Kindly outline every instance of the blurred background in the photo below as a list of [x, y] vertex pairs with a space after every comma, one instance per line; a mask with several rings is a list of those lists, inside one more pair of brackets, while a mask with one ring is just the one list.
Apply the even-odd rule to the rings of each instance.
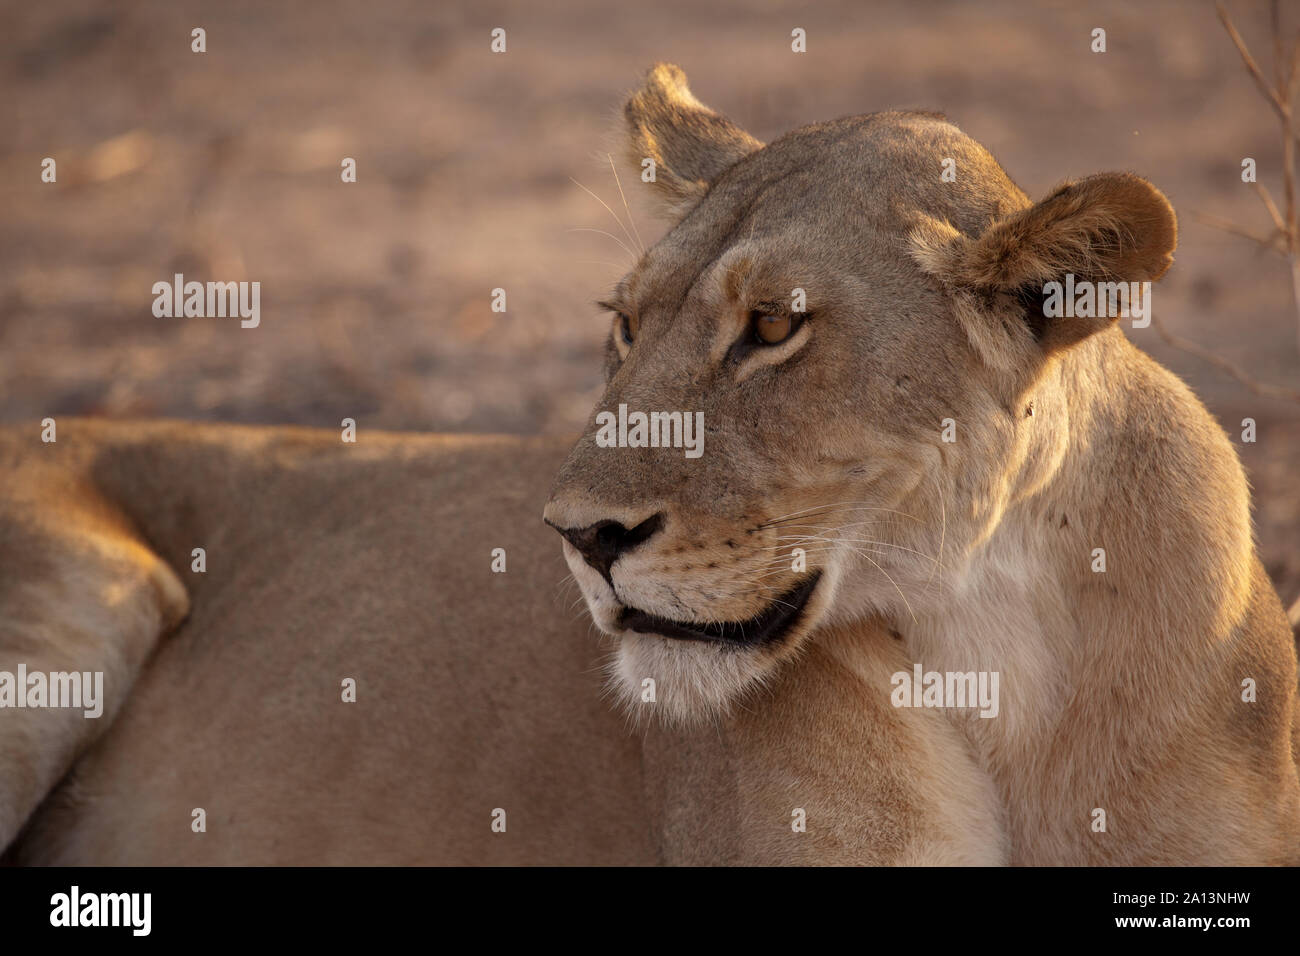
[[[621, 226], [584, 185], [627, 219], [606, 154], [617, 151], [618, 106], [652, 61], [669, 59], [685, 68], [697, 96], [764, 140], [809, 122], [892, 107], [937, 108], [986, 145], [1033, 198], [1067, 177], [1130, 169], [1155, 181], [1179, 210], [1181, 238], [1174, 267], [1153, 293], [1156, 314], [1168, 328], [1276, 385], [1300, 388], [1300, 358], [1287, 260], [1199, 220], [1212, 215], [1267, 234], [1271, 221], [1240, 173], [1243, 157], [1257, 159], [1260, 180], [1281, 203], [1281, 137], [1276, 116], [1255, 87], [1210, 3], [928, 3], [549, 0], [543, 3], [482, 0], [43, 2], [0, 1], [0, 421], [19, 422], [66, 414], [336, 426], [347, 415], [367, 429], [577, 433], [600, 392], [600, 357], [609, 321], [593, 306], [630, 263]], [[1154, 327], [1126, 333], [1194, 387], [1239, 446], [1255, 489], [1256, 519], [1267, 565], [1288, 604], [1300, 590], [1300, 403], [1260, 397], [1206, 361], [1164, 344]], [[241, 330], [237, 319], [155, 319], [151, 286], [179, 271], [188, 279], [261, 282], [261, 327]], [[1272, 76], [1268, 5], [1237, 1], [1228, 8], [1267, 76]], [[640, 202], [636, 172], [620, 169], [637, 229], [647, 242], [663, 233]], [[806, 29], [808, 53], [790, 53], [790, 30]], [[507, 29], [507, 53], [489, 52], [492, 28]], [[40, 182], [42, 158], [57, 159], [58, 183]], [[341, 158], [357, 159], [357, 183], [340, 182]], [[1257, 443], [1240, 443], [1242, 417], [1258, 422]], [[507, 289], [508, 312], [491, 312], [491, 289]], [[1107, 30], [1107, 53], [1090, 52], [1093, 28]], [[207, 53], [190, 52], [193, 28], [206, 29]]]

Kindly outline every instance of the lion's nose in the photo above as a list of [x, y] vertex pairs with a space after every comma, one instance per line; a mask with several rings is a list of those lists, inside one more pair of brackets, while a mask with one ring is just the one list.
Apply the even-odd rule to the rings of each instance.
[[660, 530], [663, 524], [663, 513], [658, 513], [630, 528], [617, 521], [605, 520], [580, 528], [565, 528], [546, 520], [581, 553], [587, 563], [609, 580], [612, 566], [622, 555], [644, 542]]

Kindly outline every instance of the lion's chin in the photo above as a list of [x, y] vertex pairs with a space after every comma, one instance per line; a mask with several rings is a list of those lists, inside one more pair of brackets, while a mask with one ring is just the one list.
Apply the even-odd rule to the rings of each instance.
[[627, 712], [638, 722], [656, 717], [676, 725], [699, 724], [726, 714], [742, 696], [762, 686], [795, 651], [800, 639], [811, 627], [809, 606], [819, 592], [820, 572], [814, 572], [747, 621], [718, 624], [686, 623], [658, 618], [630, 608], [621, 613], [617, 652], [610, 668], [611, 686]]
[[638, 722], [660, 719], [675, 725], [692, 725], [714, 720], [730, 711], [732, 705], [743, 695], [762, 685], [780, 665], [774, 656], [716, 642], [689, 641], [652, 634], [626, 632], [619, 638], [617, 651], [609, 669], [610, 682], [613, 693], [631, 718]]

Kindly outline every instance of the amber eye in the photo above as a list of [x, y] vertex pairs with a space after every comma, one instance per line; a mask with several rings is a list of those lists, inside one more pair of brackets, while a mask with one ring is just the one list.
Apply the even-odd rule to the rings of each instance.
[[755, 337], [761, 343], [767, 345], [779, 344], [789, 338], [799, 326], [792, 315], [776, 315], [754, 312], [751, 316], [751, 322]]

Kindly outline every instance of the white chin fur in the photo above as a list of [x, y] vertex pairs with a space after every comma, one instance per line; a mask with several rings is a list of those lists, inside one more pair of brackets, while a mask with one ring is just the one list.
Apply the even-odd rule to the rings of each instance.
[[[616, 655], [609, 669], [611, 690], [629, 716], [639, 722], [657, 717], [672, 724], [687, 725], [710, 721], [726, 713], [740, 696], [762, 684], [779, 665], [771, 656], [745, 649], [638, 633], [628, 633], [619, 637]], [[648, 699], [653, 688], [653, 700]]]

